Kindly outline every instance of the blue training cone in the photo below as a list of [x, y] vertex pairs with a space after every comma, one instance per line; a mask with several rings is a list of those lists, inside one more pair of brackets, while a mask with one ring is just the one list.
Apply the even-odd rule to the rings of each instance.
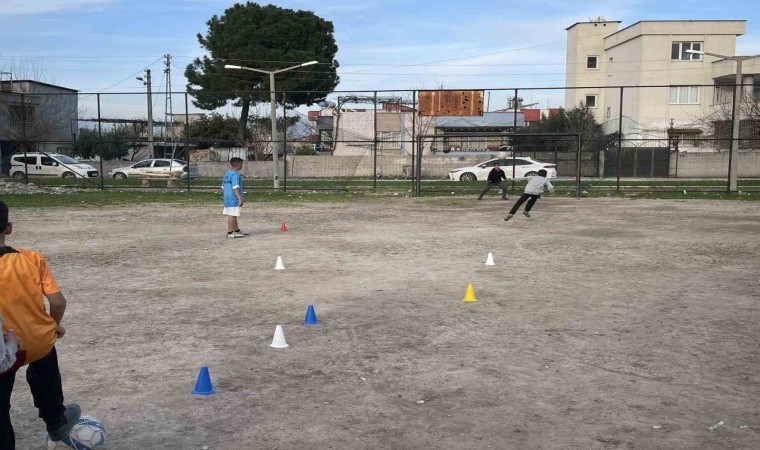
[[304, 320], [304, 324], [307, 325], [316, 325], [320, 323], [317, 319], [314, 307], [311, 303], [309, 306], [308, 304], [306, 315]]
[[215, 394], [210, 377], [209, 371], [207, 366], [202, 366], [200, 369], [194, 389], [192, 391], [192, 395], [210, 395]]

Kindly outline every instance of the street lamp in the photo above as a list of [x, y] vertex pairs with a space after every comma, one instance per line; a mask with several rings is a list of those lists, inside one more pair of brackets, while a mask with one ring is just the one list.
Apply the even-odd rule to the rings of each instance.
[[732, 126], [731, 143], [729, 157], [729, 183], [728, 192], [738, 192], [738, 158], [739, 136], [739, 128], [741, 116], [740, 107], [740, 103], [742, 96], [742, 65], [743, 61], [754, 58], [760, 57], [760, 55], [748, 56], [730, 56], [695, 50], [685, 50], [686, 53], [704, 55], [735, 61], [736, 67], [735, 89], [732, 107]]
[[302, 67], [318, 64], [318, 61], [311, 61], [282, 69], [274, 71], [270, 71], [235, 65], [225, 65], [224, 68], [229, 69], [244, 70], [268, 74], [270, 78], [270, 95], [271, 111], [270, 109], [272, 144], [272, 154], [274, 166], [274, 176], [273, 185], [274, 189], [279, 189], [279, 162], [275, 147], [276, 125], [276, 106], [275, 83], [275, 74]]

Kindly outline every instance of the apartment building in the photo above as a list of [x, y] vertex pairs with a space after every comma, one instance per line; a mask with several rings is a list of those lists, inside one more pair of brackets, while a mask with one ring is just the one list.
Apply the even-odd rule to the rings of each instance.
[[[620, 114], [620, 86], [625, 86], [622, 101], [622, 127], [625, 139], [640, 139], [636, 146], [659, 146], [670, 137], [676, 136], [682, 139], [685, 147], [704, 147], [698, 138], [714, 134], [711, 124], [732, 100], [732, 86], [727, 89], [726, 84], [735, 84], [736, 62], [688, 51], [708, 52], [728, 56], [736, 56], [736, 39], [745, 32], [746, 20], [664, 21], [641, 21], [620, 30], [620, 22], [598, 18], [589, 22], [575, 23], [567, 29], [566, 82], [565, 106], [569, 108], [582, 103], [593, 109], [597, 119], [609, 133], [618, 131]], [[745, 89], [749, 93], [760, 88], [760, 59], [745, 61], [743, 69]], [[659, 138], [660, 142], [646, 141]]]

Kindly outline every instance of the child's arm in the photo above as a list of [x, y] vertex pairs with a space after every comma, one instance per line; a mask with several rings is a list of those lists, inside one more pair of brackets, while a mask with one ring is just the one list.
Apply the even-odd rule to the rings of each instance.
[[545, 184], [548, 189], [550, 193], [554, 193], [555, 191], [555, 189], [553, 185], [547, 180]]
[[242, 196], [240, 192], [240, 188], [239, 187], [235, 187], [234, 186], [233, 191], [238, 200], [240, 208], [241, 207], [243, 206], [243, 200]]
[[62, 319], [66, 308], [66, 300], [61, 291], [46, 295], [50, 305], [50, 315], [55, 321], [57, 325], [57, 335], [60, 339], [64, 336], [66, 331], [64, 327], [60, 325]]

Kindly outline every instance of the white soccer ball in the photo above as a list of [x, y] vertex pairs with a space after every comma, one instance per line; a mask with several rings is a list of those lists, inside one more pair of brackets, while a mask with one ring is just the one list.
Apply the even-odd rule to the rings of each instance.
[[45, 443], [48, 450], [66, 450], [70, 449], [81, 450], [92, 450], [104, 448], [106, 435], [103, 423], [90, 416], [81, 416], [77, 423], [73, 428], [69, 436], [61, 441], [56, 442], [50, 440], [49, 435], [45, 435]]

